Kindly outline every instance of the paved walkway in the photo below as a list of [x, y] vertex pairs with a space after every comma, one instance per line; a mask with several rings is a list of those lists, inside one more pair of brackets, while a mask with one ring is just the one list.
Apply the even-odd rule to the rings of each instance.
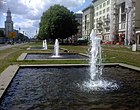
[[20, 43], [22, 44], [17, 44], [11, 45], [11, 44], [0, 46], [0, 50], [4, 50], [9, 48], [16, 47], [27, 43]]

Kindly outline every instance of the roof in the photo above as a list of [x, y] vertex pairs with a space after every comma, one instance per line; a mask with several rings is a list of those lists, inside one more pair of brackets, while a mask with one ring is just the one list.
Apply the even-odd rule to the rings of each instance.
[[91, 8], [93, 8], [93, 5], [89, 5], [89, 6], [82, 10], [82, 12], [83, 12]]

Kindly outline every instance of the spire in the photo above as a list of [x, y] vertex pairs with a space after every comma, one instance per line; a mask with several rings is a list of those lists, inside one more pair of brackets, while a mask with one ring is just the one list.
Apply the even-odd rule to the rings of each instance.
[[9, 35], [9, 32], [13, 32], [13, 23], [11, 13], [10, 8], [8, 8], [7, 13], [5, 24], [5, 29], [6, 37], [10, 36]]
[[11, 13], [10, 9], [9, 7], [7, 13]]
[[8, 22], [12, 22], [12, 18], [10, 8], [8, 8], [7, 12], [6, 21]]

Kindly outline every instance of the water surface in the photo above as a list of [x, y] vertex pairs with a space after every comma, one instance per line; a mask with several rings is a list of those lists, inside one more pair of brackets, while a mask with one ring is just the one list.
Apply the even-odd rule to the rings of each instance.
[[103, 76], [102, 76], [105, 80], [112, 81], [116, 82], [119, 86], [119, 88], [115, 90], [105, 90], [103, 91], [87, 90], [81, 87], [84, 81], [88, 81], [89, 75], [89, 68], [87, 67], [58, 67], [38, 68], [32, 67], [34, 68], [22, 68], [20, 69], [7, 90], [3, 98], [0, 103], [0, 110], [137, 110], [139, 109], [140, 99], [140, 75], [138, 72], [118, 67], [105, 67], [103, 72]]

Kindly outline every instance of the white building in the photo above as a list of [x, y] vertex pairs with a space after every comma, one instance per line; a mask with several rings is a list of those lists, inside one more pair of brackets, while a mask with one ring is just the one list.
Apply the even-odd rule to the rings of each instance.
[[97, 34], [98, 36], [102, 37], [103, 40], [107, 40], [111, 41], [113, 40], [113, 36], [111, 34], [113, 30], [113, 24], [110, 23], [113, 23], [113, 20], [111, 20], [112, 16], [111, 18], [112, 14], [112, 4], [113, 0], [95, 0], [93, 1], [94, 11], [94, 30]]
[[140, 0], [95, 0], [93, 1], [94, 11], [94, 29], [98, 36], [103, 37], [101, 38], [105, 41], [114, 41], [115, 43], [118, 42], [122, 44], [128, 45], [134, 42], [135, 40], [139, 45], [140, 43], [140, 6]]
[[94, 18], [93, 20], [94, 16], [93, 12], [94, 14], [94, 10], [93, 6], [89, 5], [91, 6], [89, 6], [83, 10], [82, 9], [83, 14], [82, 19], [82, 37], [85, 39], [87, 39], [91, 32], [91, 31], [94, 27], [93, 28], [94, 24], [93, 26], [94, 20], [93, 22]]
[[123, 41], [125, 45], [128, 45], [133, 43], [136, 42], [139, 44], [140, 44], [140, 35], [139, 37], [140, 33], [140, 16], [139, 12], [140, 10], [139, 3], [140, 5], [140, 0], [116, 0], [116, 2], [114, 4], [114, 8], [115, 12], [114, 17], [117, 19], [114, 19], [116, 23], [114, 25], [116, 31], [118, 35], [118, 41], [121, 42]]

